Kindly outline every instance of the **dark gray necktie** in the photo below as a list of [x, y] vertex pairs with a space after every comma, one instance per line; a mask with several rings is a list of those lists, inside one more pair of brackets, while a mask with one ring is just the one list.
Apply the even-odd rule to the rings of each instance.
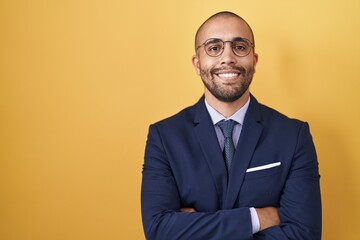
[[232, 136], [233, 129], [236, 122], [232, 120], [225, 120], [227, 121], [222, 121], [217, 124], [220, 128], [223, 134], [224, 138], [224, 156], [225, 158], [228, 171], [229, 173], [235, 149], [233, 141]]

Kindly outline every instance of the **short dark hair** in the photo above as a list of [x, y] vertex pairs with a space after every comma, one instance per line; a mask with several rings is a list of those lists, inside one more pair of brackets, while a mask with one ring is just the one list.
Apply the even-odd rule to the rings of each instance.
[[255, 41], [254, 34], [251, 27], [250, 26], [243, 18], [236, 14], [232, 12], [228, 11], [223, 11], [214, 14], [208, 18], [205, 22], [201, 24], [197, 31], [195, 35], [195, 51], [197, 47], [197, 44], [198, 36], [204, 25], [211, 20], [216, 18], [219, 17], [233, 17], [237, 18], [241, 20], [249, 27], [252, 37], [252, 41], [254, 48], [255, 46]]

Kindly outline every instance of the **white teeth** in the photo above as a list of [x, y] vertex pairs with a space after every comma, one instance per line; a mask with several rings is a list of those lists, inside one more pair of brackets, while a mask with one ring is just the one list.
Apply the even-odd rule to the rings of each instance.
[[221, 78], [231, 78], [236, 77], [239, 75], [236, 73], [221, 73], [217, 75]]

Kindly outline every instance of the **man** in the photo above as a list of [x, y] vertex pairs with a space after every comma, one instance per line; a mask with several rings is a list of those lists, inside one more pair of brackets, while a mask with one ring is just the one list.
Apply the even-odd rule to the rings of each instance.
[[289, 118], [261, 104], [250, 94], [249, 89], [258, 59], [255, 49], [254, 37], [251, 28], [242, 18], [231, 12], [220, 12], [210, 17], [200, 26], [195, 39], [195, 54], [192, 59], [196, 72], [201, 78], [205, 86], [204, 96], [194, 105], [169, 118], [150, 126], [144, 161], [141, 199], [144, 231], [147, 239], [164, 240], [184, 239], [189, 240], [203, 240], [288, 239], [304, 240], [309, 239], [321, 239], [321, 207], [318, 165], [315, 149], [307, 123]]

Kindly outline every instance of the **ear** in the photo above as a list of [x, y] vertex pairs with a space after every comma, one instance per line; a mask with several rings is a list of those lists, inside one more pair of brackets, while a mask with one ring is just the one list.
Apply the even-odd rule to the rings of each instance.
[[258, 60], [259, 57], [257, 53], [254, 53], [253, 60], [254, 71], [255, 71]]
[[200, 75], [200, 68], [199, 57], [197, 55], [193, 55], [192, 59], [192, 63], [196, 71], [197, 75]]

